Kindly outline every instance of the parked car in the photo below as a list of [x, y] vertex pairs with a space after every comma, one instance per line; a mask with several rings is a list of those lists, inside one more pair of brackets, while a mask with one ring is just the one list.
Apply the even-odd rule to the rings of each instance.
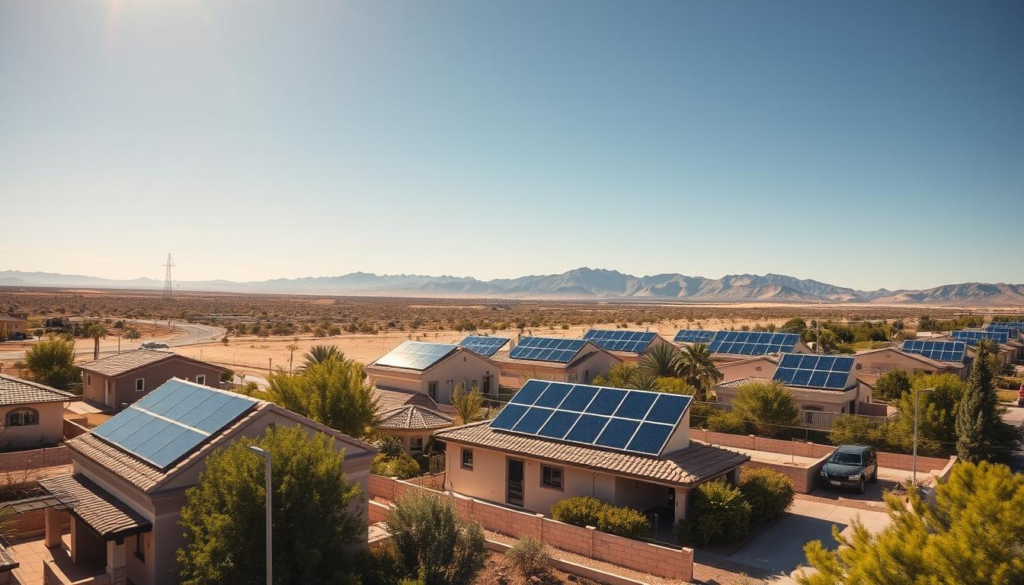
[[852, 487], [857, 489], [859, 493], [864, 493], [867, 481], [876, 482], [878, 474], [876, 451], [871, 447], [863, 445], [844, 445], [837, 448], [826, 461], [820, 472], [822, 484], [827, 487]]
[[147, 349], [169, 349], [169, 347], [166, 343], [158, 342], [148, 342], [141, 344], [140, 348]]
[[1021, 385], [1018, 391], [1018, 395], [1017, 404], [1020, 407], [1024, 407], [1024, 381], [1022, 381]]

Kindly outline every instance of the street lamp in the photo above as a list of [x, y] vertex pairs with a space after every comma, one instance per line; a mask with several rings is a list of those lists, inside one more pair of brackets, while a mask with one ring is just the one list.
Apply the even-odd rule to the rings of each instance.
[[272, 585], [272, 479], [272, 465], [270, 453], [254, 445], [249, 445], [248, 449], [260, 456], [265, 460], [265, 464], [266, 516], [266, 581], [267, 585]]
[[913, 439], [913, 471], [912, 482], [916, 487], [917, 463], [918, 428], [918, 426], [920, 395], [923, 393], [930, 393], [934, 391], [934, 387], [929, 389], [915, 390], [914, 428]]

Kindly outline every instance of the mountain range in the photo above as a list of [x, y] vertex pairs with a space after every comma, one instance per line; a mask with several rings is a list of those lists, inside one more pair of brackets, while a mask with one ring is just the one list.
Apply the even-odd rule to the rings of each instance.
[[[221, 280], [175, 282], [176, 289], [194, 291], [431, 297], [671, 301], [710, 302], [846, 303], [915, 304], [958, 306], [1024, 306], [1024, 284], [968, 283], [945, 285], [923, 290], [860, 290], [777, 274], [755, 275], [730, 275], [717, 279], [671, 274], [638, 277], [612, 270], [580, 268], [560, 274], [533, 276], [485, 281], [469, 277], [411, 275], [379, 275], [361, 272], [329, 277], [310, 277], [244, 282]], [[0, 287], [81, 287], [139, 289], [161, 289], [164, 281], [146, 278], [118, 280], [87, 276], [0, 270]]]

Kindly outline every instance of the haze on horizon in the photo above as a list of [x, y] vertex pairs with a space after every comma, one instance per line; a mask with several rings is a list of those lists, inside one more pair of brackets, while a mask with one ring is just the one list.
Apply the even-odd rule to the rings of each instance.
[[365, 272], [469, 276], [486, 279], [557, 273], [584, 266], [641, 275], [667, 272], [715, 278], [728, 274], [773, 272], [860, 289], [922, 288], [960, 282], [1021, 282], [1024, 266], [1015, 250], [1024, 198], [1024, 4], [937, 1], [835, 3], [547, 2], [215, 1], [40, 0], [0, 3], [0, 201], [9, 232], [0, 248], [0, 268], [118, 278], [162, 278], [166, 252], [176, 255], [176, 279], [245, 281]]

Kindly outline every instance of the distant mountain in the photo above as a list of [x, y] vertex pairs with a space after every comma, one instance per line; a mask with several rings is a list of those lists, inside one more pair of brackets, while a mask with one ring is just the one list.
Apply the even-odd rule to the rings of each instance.
[[[524, 276], [519, 278], [484, 281], [467, 277], [408, 275], [381, 275], [359, 272], [338, 276], [239, 282], [221, 280], [174, 283], [182, 290], [231, 292], [440, 297], [488, 297], [536, 299], [629, 299], [655, 301], [720, 302], [835, 303], [918, 304], [956, 306], [1024, 306], [1024, 284], [998, 284], [968, 283], [942, 286], [924, 290], [886, 290], [865, 291], [782, 275], [729, 275], [719, 279], [670, 274], [639, 277], [611, 270], [580, 268], [560, 274]], [[0, 287], [72, 287], [160, 289], [164, 282], [152, 279], [115, 280], [86, 276], [36, 272], [0, 271]]]

